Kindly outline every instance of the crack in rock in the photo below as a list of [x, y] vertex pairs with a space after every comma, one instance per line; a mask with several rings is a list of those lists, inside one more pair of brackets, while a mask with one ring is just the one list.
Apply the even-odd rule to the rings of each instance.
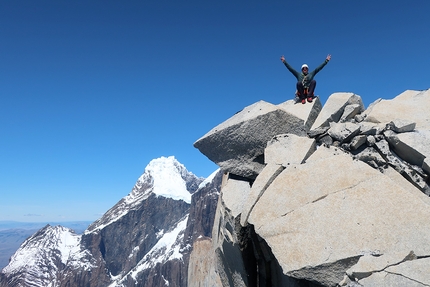
[[385, 271], [386, 273], [399, 276], [409, 280], [423, 285], [424, 286], [430, 286], [429, 284], [425, 284], [425, 283], [415, 280], [416, 279], [411, 278], [399, 273], [387, 271]]

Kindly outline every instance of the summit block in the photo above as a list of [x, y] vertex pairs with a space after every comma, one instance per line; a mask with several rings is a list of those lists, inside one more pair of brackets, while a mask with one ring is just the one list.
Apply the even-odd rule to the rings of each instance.
[[[322, 286], [391, 286], [430, 286], [430, 158], [430, 121], [427, 115], [430, 108], [430, 89], [423, 91], [407, 91], [390, 100], [378, 100], [365, 109], [360, 96], [353, 93], [333, 93], [314, 117], [309, 109], [306, 116], [302, 116], [307, 105], [284, 103], [276, 106], [260, 102], [248, 107], [210, 132], [194, 144], [206, 155], [227, 171], [246, 177], [253, 172], [258, 174], [251, 180], [224, 174], [226, 182], [221, 188], [213, 232], [214, 271], [209, 275], [223, 283], [206, 284], [209, 286], [248, 286], [256, 271], [261, 278], [270, 278], [273, 286], [304, 286], [308, 281]], [[228, 153], [228, 158], [224, 161], [217, 153]]]
[[249, 178], [254, 178], [260, 173], [264, 166], [264, 149], [266, 148], [267, 142], [277, 135], [282, 134], [293, 134], [299, 136], [306, 137], [309, 128], [312, 124], [321, 108], [321, 104], [318, 98], [310, 105], [294, 105], [294, 101], [291, 100], [279, 105], [274, 105], [264, 101], [260, 101], [244, 108], [244, 109], [211, 130], [205, 135], [193, 144], [197, 148], [212, 161], [216, 163], [223, 171]]

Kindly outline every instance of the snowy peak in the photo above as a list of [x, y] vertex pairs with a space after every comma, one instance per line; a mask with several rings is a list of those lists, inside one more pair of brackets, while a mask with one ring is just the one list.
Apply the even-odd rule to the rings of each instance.
[[[136, 199], [151, 192], [157, 195], [178, 200], [182, 200], [188, 203], [191, 203], [191, 194], [197, 189], [199, 184], [203, 181], [203, 178], [199, 178], [185, 168], [186, 167], [177, 161], [173, 155], [169, 157], [162, 157], [152, 160], [147, 166], [144, 172], [137, 181], [132, 191], [125, 199], [126, 202], [131, 203]], [[150, 187], [145, 190], [141, 190], [145, 187]]]
[[191, 194], [195, 192], [204, 178], [199, 178], [185, 168], [185, 166], [178, 162], [173, 155], [169, 157], [162, 157], [152, 160], [146, 167], [144, 172], [139, 178], [135, 184], [131, 192], [109, 210], [99, 219], [89, 226], [87, 233], [99, 230], [126, 215], [129, 211], [139, 207], [142, 202], [150, 196], [154, 194], [158, 197], [170, 198], [176, 200], [181, 200], [189, 204], [191, 203]]

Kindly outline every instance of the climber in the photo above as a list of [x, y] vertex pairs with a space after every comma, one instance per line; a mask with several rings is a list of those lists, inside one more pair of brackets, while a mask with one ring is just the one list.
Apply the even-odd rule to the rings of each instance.
[[330, 61], [332, 55], [328, 54], [324, 62], [313, 71], [308, 73], [309, 68], [307, 64], [303, 64], [301, 68], [301, 73], [298, 72], [287, 63], [284, 56], [281, 56], [281, 60], [290, 72], [296, 77], [297, 81], [296, 88], [297, 88], [296, 95], [303, 105], [306, 103], [306, 97], [308, 102], [312, 102], [316, 85], [316, 81], [313, 79], [318, 72]]

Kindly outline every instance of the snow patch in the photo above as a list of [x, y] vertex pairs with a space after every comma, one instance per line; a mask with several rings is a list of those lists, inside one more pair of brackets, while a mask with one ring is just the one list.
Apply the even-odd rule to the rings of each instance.
[[137, 246], [133, 248], [129, 256], [128, 257], [129, 259], [132, 258], [137, 254], [140, 249], [140, 248], [141, 247]]
[[165, 279], [163, 275], [162, 274], [162, 278], [166, 286], [169, 286], [170, 285], [168, 280]]
[[57, 247], [61, 254], [61, 260], [63, 264], [66, 264], [69, 260], [72, 254], [78, 254], [80, 250], [80, 244], [81, 236], [67, 232], [62, 232], [58, 234], [58, 245]]
[[156, 233], [156, 237], [157, 239], [163, 236], [164, 232], [164, 229], [162, 229]]
[[208, 184], [212, 182], [214, 178], [219, 171], [221, 169], [218, 169], [215, 171], [201, 183], [200, 184], [198, 188], [199, 189], [203, 188], [204, 187]]

